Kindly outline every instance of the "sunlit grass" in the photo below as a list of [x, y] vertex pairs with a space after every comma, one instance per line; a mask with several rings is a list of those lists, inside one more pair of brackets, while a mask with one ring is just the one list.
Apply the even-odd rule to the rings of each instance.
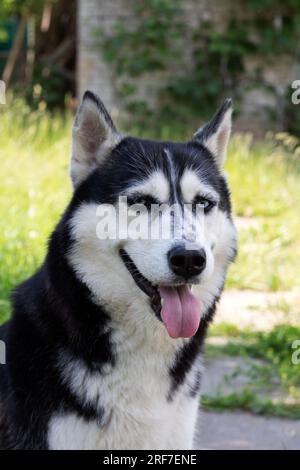
[[250, 136], [236, 136], [232, 142], [226, 167], [232, 192], [235, 214], [239, 217], [247, 218], [249, 224], [241, 228], [239, 235], [239, 253], [235, 265], [231, 268], [227, 283], [228, 287], [264, 290], [285, 290], [300, 286], [300, 227], [299, 207], [300, 201], [300, 157], [289, 151], [282, 147], [275, 147], [269, 142], [253, 145]]
[[70, 150], [70, 138], [71, 120], [58, 116], [50, 118], [37, 113], [28, 116], [20, 102], [20, 107], [15, 107], [13, 112], [9, 110], [1, 113], [0, 138], [0, 164], [1, 178], [0, 203], [0, 321], [8, 317], [9, 307], [9, 297], [11, 289], [31, 274], [43, 259], [49, 235], [65, 206], [70, 194], [70, 184], [68, 178], [68, 166]]
[[[51, 116], [39, 111], [32, 113], [21, 101], [1, 109], [0, 120], [0, 169], [1, 173], [0, 212], [0, 320], [7, 318], [9, 311], [9, 296], [11, 289], [33, 272], [41, 262], [45, 254], [47, 239], [67, 203], [71, 193], [68, 171], [71, 139], [72, 116]], [[290, 289], [300, 283], [300, 246], [299, 223], [300, 177], [295, 168], [295, 164], [288, 164], [288, 159], [293, 154], [282, 150], [273, 150], [270, 144], [265, 143], [253, 146], [249, 137], [236, 136], [232, 143], [226, 168], [232, 190], [235, 214], [240, 217], [257, 218], [257, 225], [242, 229], [240, 234], [239, 253], [236, 264], [230, 269], [228, 287], [273, 290]], [[167, 137], [174, 138], [170, 130]], [[166, 128], [161, 137], [166, 138]]]

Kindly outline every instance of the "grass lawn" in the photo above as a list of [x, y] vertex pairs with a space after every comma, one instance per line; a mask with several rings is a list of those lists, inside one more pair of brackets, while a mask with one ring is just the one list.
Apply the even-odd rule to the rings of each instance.
[[[9, 317], [9, 296], [12, 289], [34, 271], [41, 262], [45, 254], [47, 239], [70, 197], [71, 187], [68, 175], [72, 120], [70, 116], [49, 116], [41, 111], [31, 112], [21, 102], [16, 102], [13, 107], [1, 108], [0, 151], [1, 188], [0, 193], [0, 323]], [[282, 291], [300, 288], [300, 235], [299, 225], [300, 183], [300, 155], [295, 140], [287, 136], [281, 136], [280, 144], [276, 145], [269, 140], [261, 143], [254, 143], [248, 135], [234, 137], [231, 144], [226, 169], [232, 192], [235, 215], [244, 221], [239, 238], [239, 254], [236, 262], [230, 270], [226, 288], [268, 291]], [[255, 349], [249, 350], [249, 338], [239, 331], [240, 343], [236, 349], [219, 350], [220, 354], [256, 354]], [[290, 373], [291, 366], [285, 357], [283, 368], [291, 378], [288, 386], [295, 385], [294, 370]], [[256, 349], [261, 349], [266, 339], [256, 335]], [[230, 407], [232, 401], [216, 402], [216, 407]], [[249, 394], [238, 401], [249, 405], [251, 398]], [[272, 359], [271, 364], [281, 347], [279, 343]], [[285, 381], [284, 370], [279, 379]], [[283, 348], [286, 338], [282, 337]]]

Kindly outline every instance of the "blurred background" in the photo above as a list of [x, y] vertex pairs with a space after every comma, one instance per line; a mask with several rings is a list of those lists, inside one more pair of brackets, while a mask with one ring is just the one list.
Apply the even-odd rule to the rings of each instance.
[[159, 117], [159, 126], [156, 131], [161, 132], [162, 125], [172, 119], [173, 128], [183, 132], [192, 121], [197, 122], [210, 116], [225, 95], [234, 97], [236, 113], [236, 130], [251, 131], [260, 136], [269, 130], [300, 133], [300, 118], [291, 102], [291, 83], [300, 77], [300, 9], [298, 0], [214, 0], [148, 0], [137, 2], [129, 0], [2, 0], [0, 8], [0, 72], [7, 85], [20, 93], [31, 106], [52, 109], [73, 108], [77, 97], [89, 88], [100, 92], [107, 106], [116, 114], [130, 113], [130, 125], [139, 124], [154, 128]]
[[[300, 184], [300, 105], [292, 97], [300, 75], [300, 6], [298, 0], [214, 0], [147, 0], [136, 2], [132, 0], [2, 0], [0, 6], [0, 76], [6, 88], [6, 104], [1, 98], [0, 111], [0, 323], [10, 317], [10, 291], [34, 271], [43, 260], [48, 237], [71, 195], [68, 171], [73, 113], [84, 91], [89, 88], [99, 94], [121, 130], [138, 136], [178, 140], [187, 139], [215, 111], [225, 97], [230, 96], [234, 99], [234, 132], [226, 168], [231, 187], [236, 221], [239, 232], [239, 254], [229, 273], [226, 290], [210, 333], [206, 350], [208, 373], [204, 378], [203, 405], [207, 434], [202, 436], [202, 445], [210, 447], [243, 448], [260, 447], [297, 448], [300, 444], [300, 370], [295, 342], [300, 339], [300, 233], [299, 222]], [[219, 417], [230, 420], [222, 429]], [[220, 412], [213, 430], [215, 413]], [[221, 433], [230, 426], [233, 432]]]

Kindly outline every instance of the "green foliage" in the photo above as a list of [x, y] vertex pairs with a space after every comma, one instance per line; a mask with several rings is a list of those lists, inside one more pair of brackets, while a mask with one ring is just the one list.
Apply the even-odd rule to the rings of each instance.
[[[176, 0], [171, 2], [168, 0], [149, 0], [146, 2], [133, 2], [131, 6], [133, 10], [135, 18], [136, 26], [129, 25], [123, 20], [119, 20], [114, 27], [114, 35], [107, 37], [103, 36], [103, 54], [107, 61], [115, 65], [117, 73], [132, 76], [138, 76], [146, 72], [151, 72], [166, 69], [170, 61], [176, 59], [179, 50], [176, 43], [180, 36], [182, 25], [178, 20], [181, 14], [180, 1]], [[97, 31], [100, 36], [102, 31]]]
[[201, 397], [201, 403], [204, 409], [218, 411], [234, 410], [238, 409], [261, 415], [270, 415], [278, 417], [293, 419], [300, 419], [300, 404], [294, 403], [275, 403], [270, 400], [258, 398], [254, 392], [246, 388], [240, 392], [223, 395], [209, 396], [205, 395]]
[[[169, 122], [170, 117], [174, 121], [189, 123], [195, 116], [205, 118], [212, 113], [224, 95], [232, 95], [237, 103], [244, 89], [258, 83], [264, 87], [260, 71], [256, 70], [251, 76], [245, 77], [245, 60], [252, 54], [261, 55], [267, 60], [274, 57], [274, 53], [278, 54], [282, 53], [294, 56], [298, 48], [300, 28], [298, 0], [290, 0], [284, 3], [277, 0], [247, 0], [240, 5], [249, 12], [241, 23], [236, 17], [233, 9], [230, 20], [222, 32], [216, 32], [214, 22], [202, 23], [191, 32], [183, 13], [184, 5], [182, 0], [149, 0], [145, 2], [131, 2], [130, 7], [135, 21], [119, 20], [109, 34], [97, 32], [100, 39], [102, 53], [107, 61], [113, 66], [118, 77], [118, 89], [123, 99], [126, 98], [130, 108], [135, 110], [137, 121], [141, 118], [155, 122], [159, 113], [160, 122]], [[159, 100], [159, 111], [151, 111], [140, 103], [134, 108], [137, 88], [133, 83], [144, 74], [152, 74], [164, 70], [169, 77], [167, 84], [162, 85]], [[186, 55], [192, 56], [192, 65], [186, 63]], [[176, 77], [172, 72], [176, 63]]]
[[33, 14], [41, 14], [44, 4], [44, 2], [40, 0], [1, 0], [0, 7], [0, 18], [6, 18], [10, 16], [10, 15], [19, 14], [27, 16]]
[[298, 367], [292, 363], [292, 354], [294, 351], [292, 347], [293, 342], [300, 339], [300, 327], [283, 324], [275, 327], [270, 332], [256, 332], [239, 330], [234, 326], [230, 328], [227, 324], [225, 331], [227, 337], [232, 338], [227, 343], [221, 346], [209, 345], [208, 350], [209, 355], [227, 355], [235, 357], [240, 356], [247, 358], [251, 357], [264, 360], [270, 366], [270, 370], [274, 371], [279, 379], [281, 384], [287, 388], [292, 393], [300, 384], [299, 365]]
[[66, 90], [64, 78], [60, 72], [54, 68], [56, 67], [50, 68], [38, 62], [35, 65], [33, 73], [33, 87], [31, 82], [27, 87], [22, 89], [16, 86], [14, 90], [15, 92], [25, 96], [27, 102], [33, 110], [40, 108], [41, 109], [45, 108], [49, 111], [60, 109], [65, 104], [66, 94]]
[[[174, 111], [173, 107], [176, 102], [176, 109], [179, 113], [179, 117], [186, 117], [190, 112], [199, 118], [199, 103], [201, 103], [201, 117], [208, 118], [217, 107], [226, 88], [226, 94], [237, 97], [240, 83], [244, 69], [243, 59], [245, 55], [253, 50], [253, 45], [247, 36], [246, 30], [237, 24], [233, 20], [227, 30], [223, 33], [215, 32], [210, 23], [203, 24], [197, 33], [194, 34], [192, 39], [193, 43], [192, 51], [193, 63], [192, 69], [189, 74], [182, 75], [170, 80], [170, 83], [162, 93], [166, 100], [170, 105], [163, 110], [171, 115]], [[180, 116], [180, 111], [183, 111], [183, 116]]]
[[283, 3], [282, 0], [244, 0], [244, 2], [249, 9], [255, 11], [268, 13], [270, 9], [276, 12], [280, 12], [283, 10], [285, 11], [289, 9], [295, 12], [298, 10], [299, 4], [298, 0], [285, 0]]

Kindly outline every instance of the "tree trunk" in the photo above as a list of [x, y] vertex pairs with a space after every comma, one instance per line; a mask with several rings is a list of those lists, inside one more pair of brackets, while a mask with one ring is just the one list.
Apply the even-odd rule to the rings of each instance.
[[27, 27], [28, 35], [28, 48], [26, 58], [26, 74], [25, 72], [26, 79], [26, 83], [29, 84], [32, 82], [33, 73], [35, 60], [35, 48], [36, 44], [35, 33], [35, 18], [36, 17], [32, 16], [28, 19], [28, 29]]
[[22, 48], [24, 36], [25, 35], [27, 18], [23, 15], [20, 20], [18, 28], [15, 36], [14, 41], [7, 60], [3, 74], [3, 80], [8, 88], [12, 77], [18, 57], [20, 52]]

